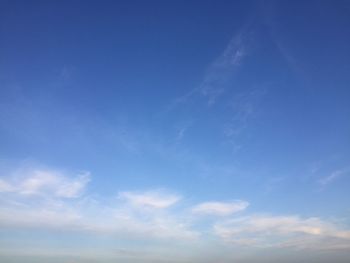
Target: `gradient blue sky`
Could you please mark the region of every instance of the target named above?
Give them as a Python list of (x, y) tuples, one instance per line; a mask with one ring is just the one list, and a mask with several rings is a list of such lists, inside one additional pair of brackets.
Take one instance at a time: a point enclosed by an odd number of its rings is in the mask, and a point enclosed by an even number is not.
[(0, 262), (57, 262), (64, 263), (123, 262), (127, 263), (166, 262), (182, 263), (211, 262), (228, 263), (287, 262), (324, 262), (347, 263), (350, 257), (350, 1), (8, 1), (0, 0)]

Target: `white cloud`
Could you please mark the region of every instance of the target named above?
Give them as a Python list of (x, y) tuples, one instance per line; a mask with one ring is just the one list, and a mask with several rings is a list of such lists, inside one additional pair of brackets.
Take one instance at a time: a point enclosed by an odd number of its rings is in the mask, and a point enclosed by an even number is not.
[[(87, 232), (96, 235), (109, 235), (122, 240), (129, 239), (150, 241), (155, 240), (180, 241), (180, 242), (206, 239), (209, 229), (213, 229), (214, 233), (223, 240), (231, 244), (258, 247), (288, 247), (308, 249), (350, 249), (350, 231), (341, 227), (336, 223), (328, 222), (316, 217), (304, 218), (297, 216), (275, 216), (253, 215), (242, 217), (234, 217), (235, 213), (246, 209), (250, 203), (240, 200), (228, 202), (219, 202), (211, 201), (201, 203), (191, 208), (192, 213), (186, 213), (187, 209), (182, 204), (172, 207), (181, 200), (181, 196), (162, 190), (155, 190), (143, 192), (124, 191), (119, 193), (118, 198), (98, 200), (93, 198), (87, 193), (81, 194), (89, 180), (88, 173), (72, 177), (53, 170), (34, 169), (30, 172), (12, 177), (3, 177), (0, 181), (0, 227), (4, 229), (9, 228), (49, 229), (79, 232)], [(192, 214), (219, 216), (214, 218), (214, 223), (210, 220), (204, 224), (198, 221), (201, 217), (194, 218)]]
[(121, 204), (114, 207), (110, 207), (104, 204), (94, 206), (82, 200), (78, 206), (77, 203), (54, 201), (42, 202), (38, 205), (33, 205), (23, 201), (24, 206), (17, 206), (13, 204), (2, 205), (0, 208), (0, 227), (4, 228), (8, 227), (23, 228), (58, 229), (66, 231), (83, 232), (91, 233), (97, 235), (105, 235), (116, 236), (121, 239), (137, 239), (146, 240), (161, 239), (192, 240), (198, 237), (198, 233), (190, 229), (189, 225), (175, 214), (162, 214), (154, 213), (150, 210), (136, 211), (124, 204)]
[(92, 198), (87, 194), (81, 195), (90, 178), (88, 173), (82, 174), (72, 178), (57, 171), (49, 170), (33, 169), (33, 170), (7, 177), (0, 180), (0, 227), (58, 229), (69, 231), (89, 232), (99, 235), (114, 235), (121, 238), (142, 239), (158, 239), (191, 240), (197, 237), (198, 233), (192, 230), (188, 222), (182, 216), (166, 209), (178, 202), (182, 197), (160, 190), (156, 190), (144, 192), (135, 192), (125, 191), (119, 193), (117, 203), (115, 199), (101, 202)]
[[(235, 244), (246, 245), (248, 244), (259, 247), (283, 247), (308, 248), (317, 248), (316, 243), (320, 248), (326, 248), (330, 245), (334, 246), (339, 245), (350, 245), (350, 231), (341, 229), (334, 224), (315, 217), (302, 219), (298, 216), (250, 216), (246, 217), (242, 217), (221, 222), (214, 224), (214, 233), (227, 242)], [(327, 244), (327, 240), (332, 241)]]
[(342, 170), (336, 170), (329, 175), (320, 179), (319, 182), (319, 183), (321, 186), (325, 186), (333, 182), (340, 177), (343, 176), (348, 173), (348, 171)]
[(246, 209), (249, 205), (249, 203), (245, 201), (239, 200), (235, 200), (237, 201), (227, 202), (206, 202), (199, 204), (192, 209), (192, 212), (198, 214), (212, 215), (223, 216), (227, 216), (232, 214)]
[(170, 194), (160, 191), (149, 191), (147, 192), (140, 193), (134, 192), (120, 192), (119, 194), (119, 198), (125, 200), (131, 204), (135, 206), (147, 207), (160, 209), (169, 207), (173, 205), (178, 202), (181, 198), (180, 196), (172, 194)]
[(131, 236), (142, 238), (172, 239), (183, 240), (192, 240), (196, 239), (199, 235), (199, 233), (191, 229), (190, 225), (186, 221), (185, 219), (176, 214), (172, 213), (161, 214), (155, 213), (140, 213), (139, 210), (137, 214), (131, 211), (124, 210), (115, 215), (116, 223), (112, 228), (114, 229), (111, 231), (118, 233), (123, 233), (130, 237)]
[(51, 170), (46, 170), (34, 169), (34, 170), (23, 172), (23, 174), (5, 179), (0, 179), (0, 192), (6, 192), (19, 194), (24, 195), (52, 195), (57, 197), (70, 198), (74, 198), (79, 196), (82, 192), (89, 181), (90, 177), (89, 173), (82, 173), (78, 175), (73, 178), (71, 178), (59, 172)]

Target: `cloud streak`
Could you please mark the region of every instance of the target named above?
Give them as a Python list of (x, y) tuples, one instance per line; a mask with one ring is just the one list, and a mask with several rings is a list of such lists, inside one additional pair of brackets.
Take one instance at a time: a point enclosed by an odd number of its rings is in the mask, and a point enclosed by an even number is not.
[(229, 202), (206, 202), (196, 205), (192, 210), (193, 213), (198, 214), (206, 215), (223, 216), (227, 216), (237, 212), (245, 210), (249, 205), (249, 203), (245, 201), (239, 200), (235, 201)]
[(225, 92), (229, 87), (230, 81), (233, 77), (243, 62), (244, 58), (248, 55), (251, 44), (251, 32), (247, 31), (242, 31), (232, 37), (221, 54), (209, 65), (199, 85), (180, 97), (174, 100), (174, 102), (170, 105), (169, 109), (173, 109), (176, 105), (186, 103), (194, 97), (201, 97), (206, 99), (209, 106), (214, 105), (217, 101)]
[(163, 208), (167, 208), (173, 205), (178, 202), (181, 198), (180, 196), (172, 194), (168, 194), (161, 191), (150, 191), (142, 193), (132, 192), (122, 192), (118, 195), (120, 199), (123, 199), (135, 206), (142, 207), (148, 207), (161, 209)]
[(324, 221), (316, 217), (306, 218), (302, 218), (298, 216), (273, 216), (256, 215), (252, 216), (247, 216), (216, 223), (214, 226), (214, 233), (227, 242), (238, 245), (247, 245), (259, 247), (291, 247), (299, 249), (315, 249), (340, 248), (343, 246), (350, 246), (350, 231), (342, 229), (332, 223)]
[(331, 174), (327, 176), (322, 178), (318, 181), (320, 185), (324, 187), (332, 183), (336, 180), (345, 175), (348, 174), (348, 171), (344, 170), (337, 170), (331, 173)]
[(232, 38), (222, 54), (216, 59), (208, 69), (206, 74), (199, 88), (200, 94), (208, 99), (208, 105), (213, 105), (216, 101), (225, 91), (227, 87), (227, 83), (232, 77), (236, 70), (241, 64), (243, 59), (247, 54), (247, 36), (243, 34), (238, 34)]
[(27, 172), (19, 177), (6, 180), (7, 179), (0, 179), (0, 192), (16, 193), (22, 195), (53, 195), (57, 197), (70, 198), (75, 198), (79, 196), (82, 192), (87, 184), (90, 180), (90, 174), (87, 172), (82, 173), (73, 178), (68, 177), (59, 172), (50, 170), (42, 170), (38, 169)]

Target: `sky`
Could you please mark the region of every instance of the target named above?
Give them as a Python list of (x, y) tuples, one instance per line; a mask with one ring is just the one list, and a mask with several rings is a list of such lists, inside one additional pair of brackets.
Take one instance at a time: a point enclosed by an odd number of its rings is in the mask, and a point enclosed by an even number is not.
[(129, 263), (262, 263), (266, 262), (297, 263), (347, 263), (350, 254), (350, 1), (261, 1), (134, 1), (37, 1), (0, 0), (0, 261), (7, 263), (108, 263), (112, 262)]

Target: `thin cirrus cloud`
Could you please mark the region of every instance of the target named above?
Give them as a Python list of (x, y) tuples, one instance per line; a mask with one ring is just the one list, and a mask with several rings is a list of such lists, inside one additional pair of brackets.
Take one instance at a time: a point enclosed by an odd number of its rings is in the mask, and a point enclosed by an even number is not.
[(209, 68), (200, 86), (199, 90), (202, 95), (208, 98), (208, 105), (214, 104), (221, 95), (225, 92), (227, 83), (231, 78), (235, 72), (242, 62), (243, 58), (247, 55), (247, 36), (244, 34), (239, 34), (233, 37), (223, 52), (212, 64)]
[(322, 178), (318, 181), (320, 185), (324, 187), (332, 183), (336, 180), (345, 175), (349, 173), (349, 171), (347, 170), (337, 170), (335, 171), (334, 171), (329, 175)]
[(251, 37), (252, 33), (248, 30), (242, 30), (242, 32), (232, 37), (222, 53), (218, 55), (208, 67), (199, 86), (192, 89), (185, 94), (175, 100), (170, 106), (168, 110), (173, 108), (179, 104), (186, 103), (194, 97), (199, 95), (206, 99), (209, 106), (214, 105), (217, 101), (228, 88), (228, 85), (233, 76), (236, 74), (237, 70), (241, 65), (245, 57), (248, 55), (252, 40)]
[(210, 215), (221, 216), (227, 216), (237, 212), (245, 210), (249, 205), (250, 204), (246, 201), (238, 200), (230, 202), (206, 202), (196, 205), (191, 211), (195, 214)]

